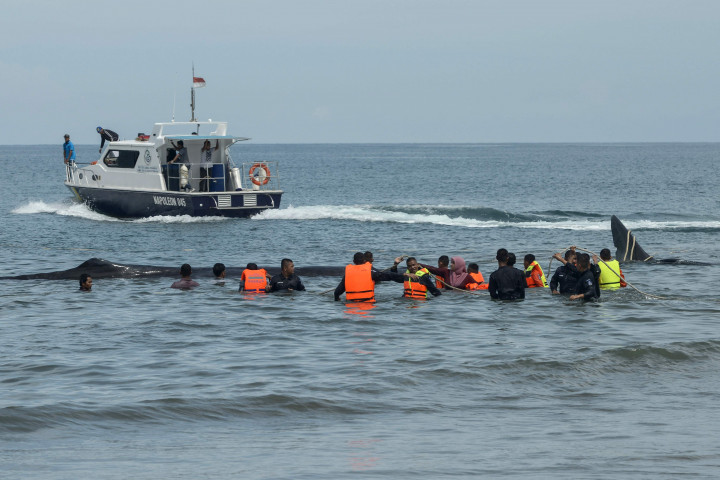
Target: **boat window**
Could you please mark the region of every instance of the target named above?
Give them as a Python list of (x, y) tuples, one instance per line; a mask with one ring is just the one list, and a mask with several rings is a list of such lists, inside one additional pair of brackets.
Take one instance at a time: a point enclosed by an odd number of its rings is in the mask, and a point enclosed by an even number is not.
[(139, 151), (125, 150), (108, 150), (108, 151), (103, 160), (103, 161), (108, 167), (121, 168), (134, 168), (140, 153)]

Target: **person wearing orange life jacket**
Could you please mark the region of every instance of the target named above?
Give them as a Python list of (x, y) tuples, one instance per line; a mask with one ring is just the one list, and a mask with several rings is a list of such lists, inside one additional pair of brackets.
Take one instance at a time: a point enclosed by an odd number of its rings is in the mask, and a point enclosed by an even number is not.
[(488, 283), (484, 282), (484, 277), (479, 271), (479, 266), (475, 263), (470, 263), (467, 267), (468, 276), (472, 279), (465, 285), (465, 289), (470, 290), (488, 290)]
[[(374, 262), (374, 257), (372, 252), (371, 251), (368, 251), (364, 252), (364, 258), (366, 263), (370, 263), (372, 265)], [(374, 272), (379, 273), (379, 272), (374, 266), (370, 269)], [(380, 283), (380, 280), (377, 280), (376, 283)]]
[(254, 263), (249, 263), (241, 275), (241, 279), (239, 287), (239, 291), (243, 291), (251, 293), (259, 293), (268, 291), (269, 288), (268, 283), (269, 276), (265, 270), (266, 269), (261, 269)]
[(527, 288), (543, 287), (547, 289), (548, 285), (545, 276), (539, 264), (535, 260), (535, 256), (532, 254), (528, 254), (524, 256), (525, 277), (526, 275)]
[(599, 288), (606, 290), (615, 290), (628, 285), (624, 280), (624, 275), (617, 260), (613, 260), (609, 249), (606, 248), (601, 250), (600, 257), (602, 261), (597, 263), (600, 269)]
[[(428, 297), (428, 293), (434, 296), (442, 295), (440, 291), (434, 284), (427, 269), (421, 268), (414, 257), (409, 257), (406, 261), (407, 270), (405, 274), (404, 287), (404, 297), (419, 299), (424, 299)], [(401, 257), (397, 257), (391, 271), (397, 272), (397, 268)]]
[(404, 275), (394, 272), (380, 272), (373, 268), (372, 263), (367, 261), (368, 257), (372, 258), (371, 252), (355, 252), (353, 259), (353, 264), (346, 265), (345, 274), (336, 288), (334, 294), (335, 301), (339, 301), (342, 294), (345, 293), (347, 302), (375, 302), (374, 293), (375, 284), (381, 281), (394, 281), (398, 283), (402, 283), (404, 279)]

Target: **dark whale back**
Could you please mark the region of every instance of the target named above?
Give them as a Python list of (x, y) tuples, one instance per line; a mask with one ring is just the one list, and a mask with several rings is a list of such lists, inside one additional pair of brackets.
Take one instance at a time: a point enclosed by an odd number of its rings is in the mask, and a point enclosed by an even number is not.
[[(81, 274), (86, 273), (95, 279), (110, 278), (168, 277), (180, 277), (180, 266), (167, 267), (163, 266), (124, 264), (114, 263), (104, 259), (96, 258), (90, 258), (74, 268), (66, 270), (14, 276), (0, 277), (0, 280), (8, 279), (25, 280), (37, 279), (64, 280), (70, 279), (77, 280)], [(328, 266), (304, 266), (295, 268), (295, 273), (301, 277), (326, 276), (340, 276), (344, 274), (344, 267)], [(193, 268), (193, 276), (213, 276), (211, 267)], [(239, 277), (246, 267), (226, 267), (226, 275)], [(267, 267), (267, 272), (272, 275), (280, 273), (280, 267)]]

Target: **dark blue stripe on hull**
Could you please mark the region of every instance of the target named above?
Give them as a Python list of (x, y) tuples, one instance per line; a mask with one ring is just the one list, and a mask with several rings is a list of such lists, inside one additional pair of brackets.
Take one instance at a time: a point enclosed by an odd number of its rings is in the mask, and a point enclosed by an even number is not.
[(139, 218), (162, 215), (173, 216), (185, 215), (196, 216), (248, 217), (268, 209), (279, 208), (282, 193), (266, 193), (250, 191), (246, 193), (226, 192), (215, 194), (192, 195), (174, 192), (136, 192), (121, 190), (102, 189), (79, 187), (69, 187), (76, 190), (81, 199), (93, 210), (105, 215), (122, 218)]

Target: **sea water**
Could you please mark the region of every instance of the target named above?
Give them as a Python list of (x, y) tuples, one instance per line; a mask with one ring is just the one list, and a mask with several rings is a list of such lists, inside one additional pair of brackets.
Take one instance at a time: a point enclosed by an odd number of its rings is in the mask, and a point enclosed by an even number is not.
[[(495, 268), (494, 251), (503, 246), (521, 257), (533, 252), (548, 277), (558, 265), (550, 256), (572, 245), (595, 252), (613, 247), (609, 216), (616, 214), (652, 255), (702, 261), (710, 265), (624, 264), (623, 269), (632, 287), (602, 294), (601, 302), (582, 304), (534, 288), (521, 302), (495, 302), (486, 295), (449, 292), (424, 302), (401, 299), (402, 285), (384, 282), (376, 287), (377, 305), (365, 308), (332, 301), (338, 277), (305, 277), (306, 292), (254, 296), (237, 293), (237, 277), (218, 287), (207, 277), (194, 277), (202, 286), (190, 292), (169, 289), (174, 278), (96, 279), (91, 293), (79, 293), (77, 280), (0, 280), (0, 469), (3, 478), (241, 478), (245, 479), (432, 478), (715, 478), (720, 470), (720, 390), (719, 197), (717, 193), (720, 144), (616, 144), (244, 145), (231, 148), (237, 162), (279, 161), (283, 208), (245, 219), (158, 217), (129, 221), (101, 216), (76, 203), (65, 186), (61, 146), (0, 146), (3, 167), (0, 248), (3, 276), (63, 270), (95, 257), (121, 263), (206, 267), (215, 264), (277, 266), (285, 256), (301, 266), (348, 264), (356, 251), (374, 251), (376, 268), (388, 268), (397, 255), (412, 255), (431, 265), (443, 254), (477, 262), (486, 279)], [(78, 162), (94, 161), (96, 145), (80, 146)]]

